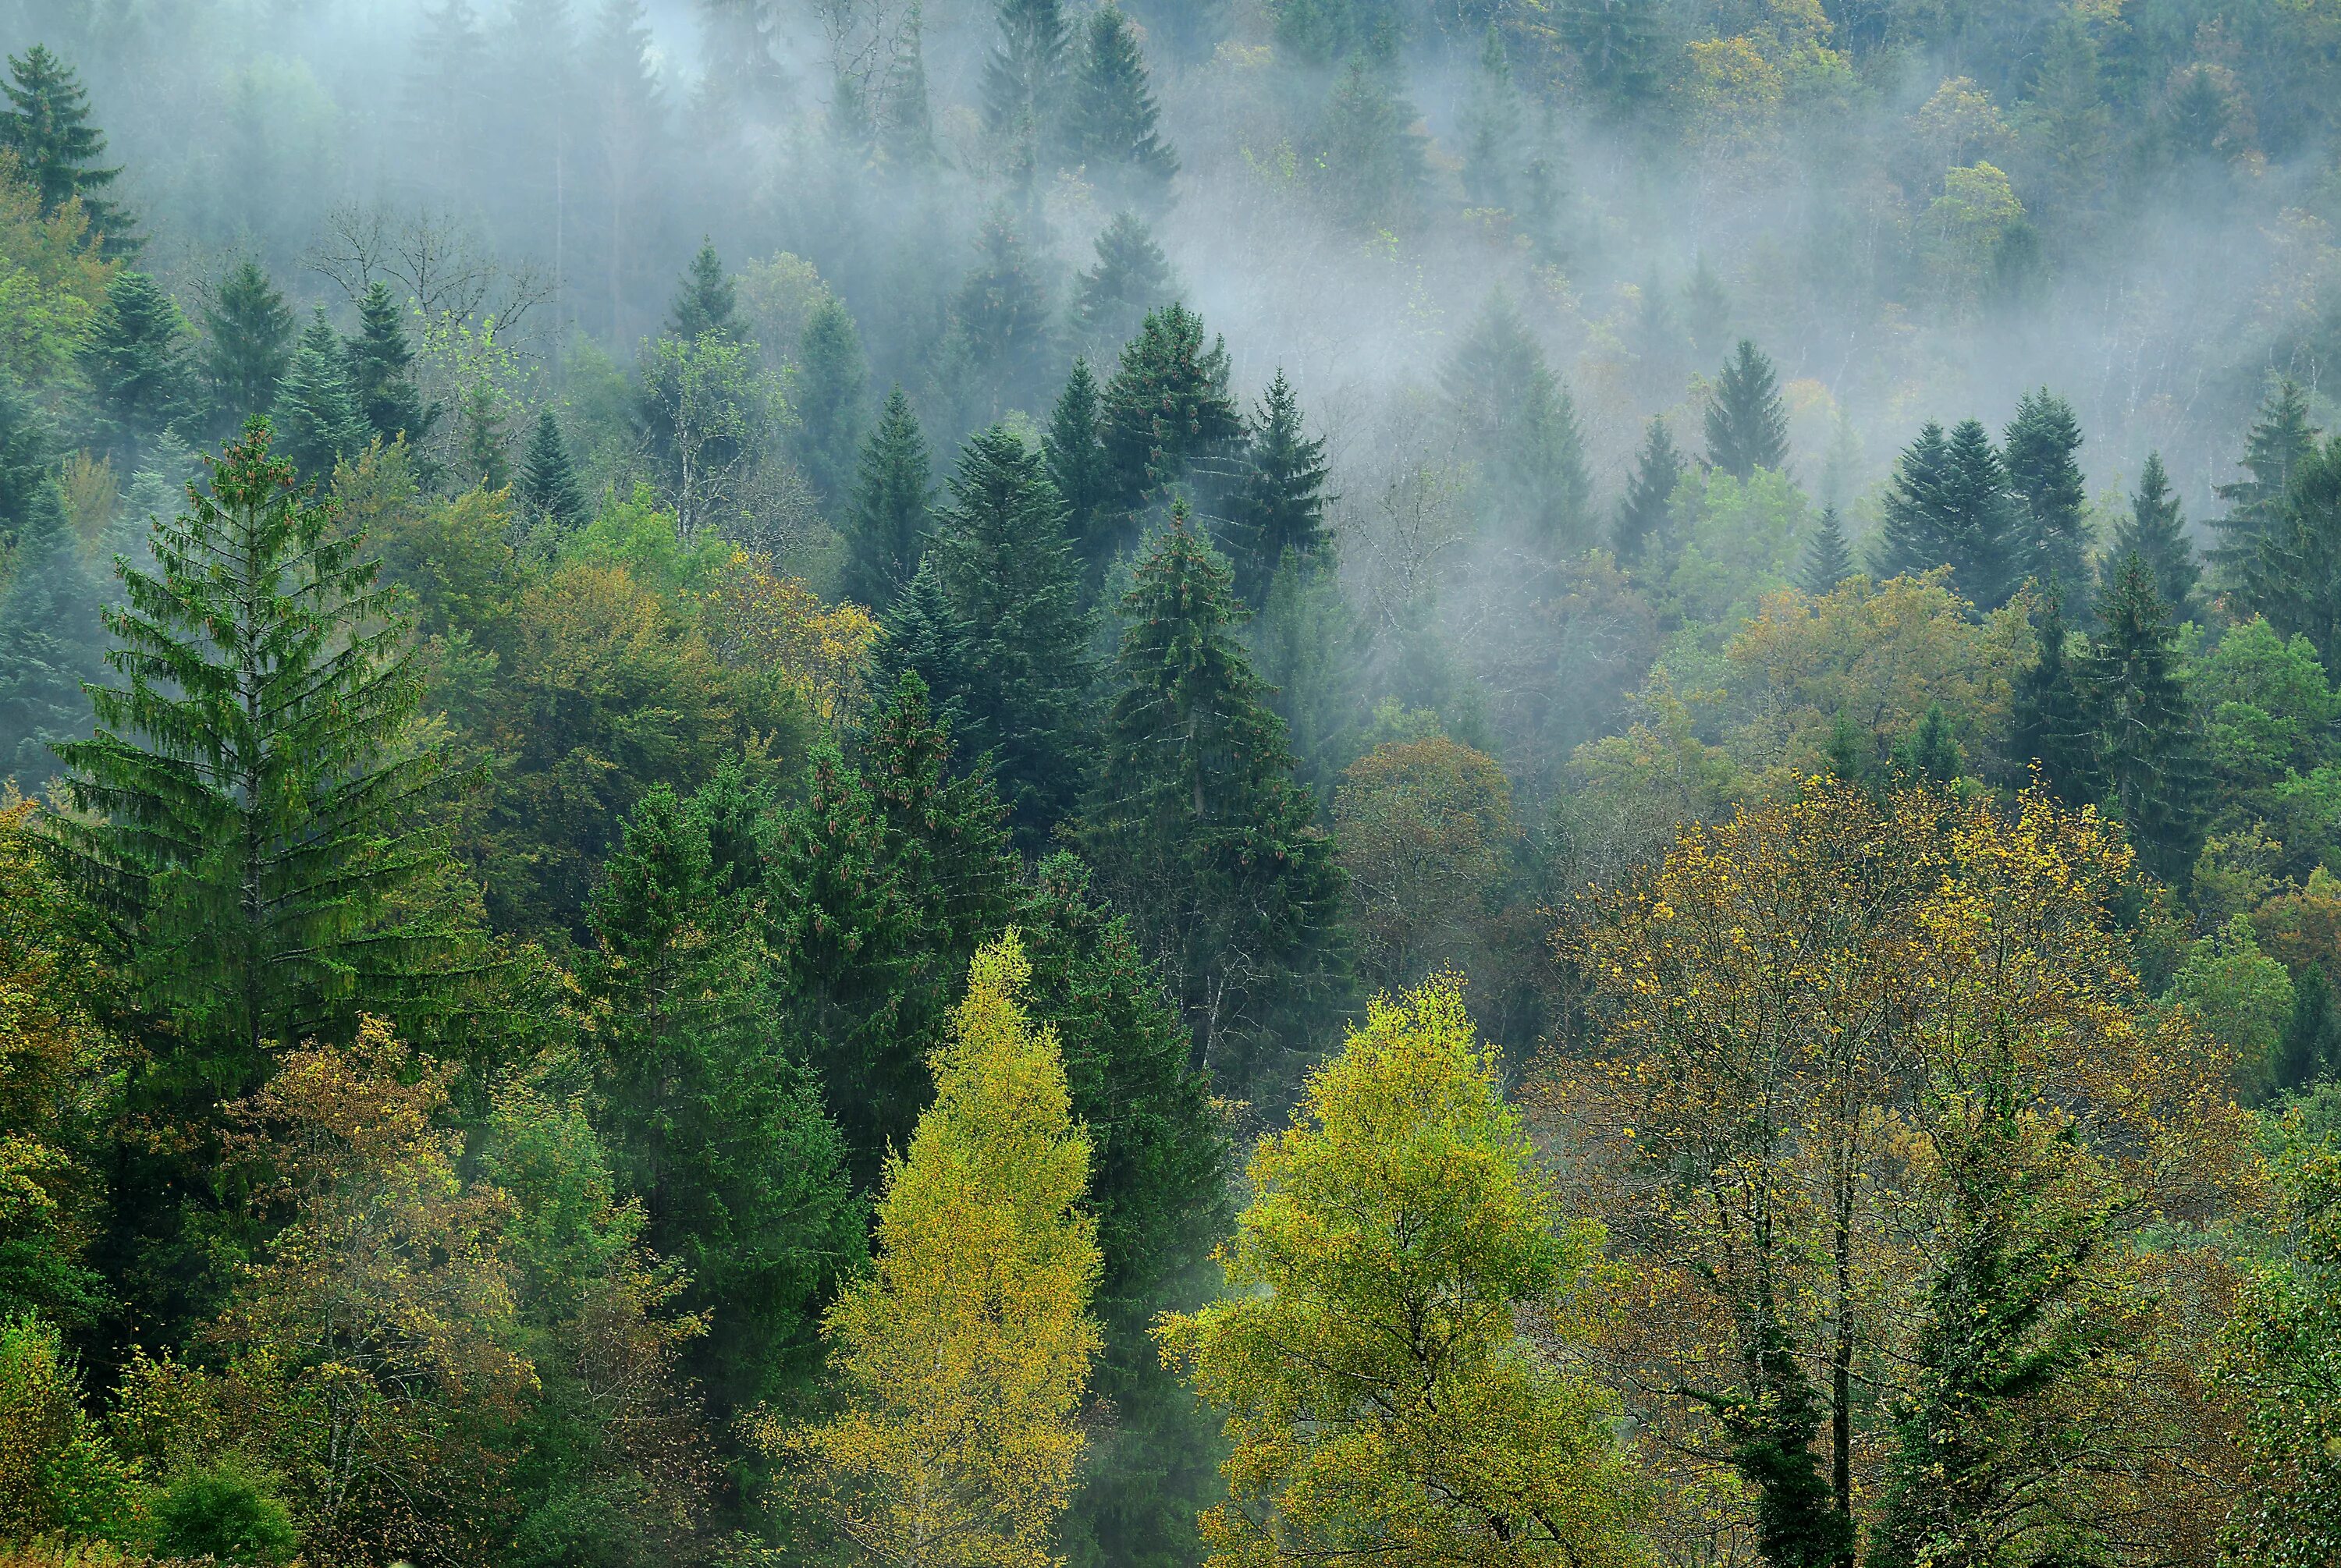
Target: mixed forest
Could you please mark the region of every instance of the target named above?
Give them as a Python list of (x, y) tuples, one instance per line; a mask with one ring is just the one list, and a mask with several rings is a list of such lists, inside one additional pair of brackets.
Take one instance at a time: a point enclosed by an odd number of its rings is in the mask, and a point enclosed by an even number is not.
[(2341, 1562), (2341, 10), (2290, 0), (0, 0), (0, 1568), (2317, 1568)]

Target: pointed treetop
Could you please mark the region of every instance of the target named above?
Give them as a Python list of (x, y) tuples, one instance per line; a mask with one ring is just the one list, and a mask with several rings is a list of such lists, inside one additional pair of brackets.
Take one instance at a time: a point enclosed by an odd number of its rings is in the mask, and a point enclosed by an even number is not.
[(99, 165), (106, 147), (106, 137), (90, 124), (87, 94), (75, 72), (44, 45), (35, 44), (22, 57), (9, 56), (10, 79), (0, 85), (8, 105), (0, 111), (0, 147), (15, 154), (22, 174), (38, 191), (44, 217), (78, 198), (91, 232), (101, 238), (104, 253), (115, 257), (133, 253), (141, 245), (129, 214), (100, 194), (120, 175), (121, 167)]
[(1783, 471), (1788, 457), (1788, 421), (1772, 363), (1749, 340), (1742, 339), (1714, 385), (1704, 418), (1708, 461), (1715, 467), (1744, 481), (1758, 469)]
[(733, 332), (737, 289), (734, 281), (726, 275), (722, 262), (711, 241), (703, 240), (685, 273), (671, 308), (670, 325), (674, 335), (688, 342), (708, 334), (729, 335)]

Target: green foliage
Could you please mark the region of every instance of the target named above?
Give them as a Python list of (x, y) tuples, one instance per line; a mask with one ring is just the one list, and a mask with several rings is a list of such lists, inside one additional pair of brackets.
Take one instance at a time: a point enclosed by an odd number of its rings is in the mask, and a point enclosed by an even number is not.
[(198, 357), (210, 392), (210, 415), (214, 427), (233, 430), (249, 414), (264, 412), (272, 404), (292, 359), (294, 326), (291, 310), (256, 262), (242, 262), (224, 278), (202, 313), (205, 339)]
[(126, 272), (115, 275), (80, 357), (99, 414), (101, 436), (113, 457), (125, 468), (133, 468), (148, 442), (190, 418), (194, 411), (194, 389), (184, 322), (174, 301), (147, 273)]
[(23, 56), (8, 56), (10, 81), (0, 84), (9, 105), (0, 112), (0, 147), (15, 154), (26, 177), (38, 188), (45, 215), (77, 200), (91, 233), (98, 236), (107, 255), (134, 253), (144, 243), (135, 233), (135, 221), (117, 203), (101, 194), (119, 176), (122, 168), (97, 166), (106, 149), (106, 137), (90, 124), (87, 94), (74, 69), (43, 45), (35, 43)]
[(1146, 208), (1166, 201), (1170, 184), (1180, 166), (1176, 154), (1159, 135), (1159, 115), (1135, 28), (1118, 8), (1109, 3), (1091, 15), (1073, 66), (1064, 131), (1071, 158), (1083, 165), (1090, 178), (1112, 198)]
[(1824, 508), (1814, 530), (1798, 572), (1798, 586), (1814, 597), (1825, 596), (1858, 571), (1838, 512), (1834, 506)]
[(996, 137), (1033, 144), (1045, 153), (1061, 140), (1072, 34), (1059, 0), (1001, 0), (996, 10), (1000, 38), (985, 62), (982, 77), (982, 109), (986, 129)]
[(373, 434), (349, 379), (343, 344), (320, 307), (301, 336), (277, 392), (271, 421), (282, 454), (313, 482), (329, 478), (336, 462), (362, 450)]
[(1145, 224), (1135, 213), (1126, 210), (1117, 213), (1096, 239), (1094, 264), (1075, 280), (1069, 307), (1069, 326), (1074, 342), (1085, 352), (1111, 355), (1138, 332), (1148, 313), (1175, 302), (1180, 293), (1166, 256)]
[(1201, 319), (1176, 303), (1147, 313), (1137, 337), (1125, 346), (1101, 402), (1100, 433), (1111, 485), (1111, 553), (1135, 542), (1137, 512), (1195, 481), (1219, 478), (1226, 472), (1243, 429), (1241, 413), (1229, 392), (1230, 362), (1223, 339), (1215, 337), (1206, 348)]
[(1918, 575), (1939, 566), (1951, 567), (1953, 587), (1979, 610), (1997, 609), (2022, 585), (2024, 568), (2020, 517), (2011, 497), (2005, 466), (1980, 421), (1962, 421), (1948, 437), (1939, 423), (1930, 421), (1900, 458), (1886, 504), (1878, 565), (1880, 576)]
[(386, 443), (403, 438), (411, 445), (420, 444), (436, 422), (437, 409), (426, 410), (413, 379), (414, 354), (407, 341), (398, 303), (384, 282), (375, 280), (359, 299), (360, 332), (345, 344), (348, 381), (358, 413), (372, 434)]
[(792, 403), (800, 422), (795, 439), (795, 452), (808, 481), (826, 506), (837, 506), (845, 499), (853, 479), (865, 414), (866, 370), (860, 337), (851, 315), (833, 295), (825, 295), (807, 318), (796, 352), (797, 373), (792, 385)]
[(0, 1320), (0, 1540), (14, 1543), (54, 1533), (70, 1540), (123, 1539), (134, 1522), (134, 1484), (132, 1472), (82, 1410), (79, 1372), (55, 1328), (27, 1314)]
[(2135, 552), (2148, 564), (2157, 593), (2180, 623), (2198, 618), (2197, 589), (2202, 571), (2187, 532), (2180, 501), (2171, 489), (2158, 452), (2149, 454), (2130, 502), (2129, 514), (2118, 521), (2105, 564), (2109, 568)]
[(2266, 537), (2281, 531), (2283, 504), (2295, 472), (2316, 454), (2317, 432), (2310, 422), (2306, 393), (2288, 377), (2272, 389), (2247, 436), (2246, 451), (2239, 463), (2246, 476), (2215, 487), (2215, 495), (2227, 506), (2226, 514), (2211, 521), (2218, 535), (2218, 543), (2209, 553), (2214, 564), (2232, 575), (2255, 556)]
[(862, 446), (851, 506), (845, 522), (844, 597), (882, 613), (911, 581), (927, 547), (932, 491), (927, 445), (907, 396), (898, 385), (889, 394), (877, 425)]
[(37, 508), (46, 505), (54, 488), (54, 476), (61, 443), (55, 423), (32, 392), (5, 368), (0, 368), (0, 538), (13, 547)]
[(2249, 550), (2223, 545), (2243, 608), (2266, 617), (2280, 634), (2306, 636), (2328, 669), (2341, 660), (2341, 437), (2320, 447), (2310, 442), (2291, 463), (2287, 488), (2262, 511)]
[(573, 464), (557, 420), (550, 408), (541, 410), (516, 483), (517, 497), (531, 519), (544, 521), (560, 532), (571, 532), (584, 525), (591, 511)]
[(2009, 759), (2017, 771), (2013, 782), (2028, 783), (2036, 768), (2040, 784), (2060, 799), (2076, 806), (2101, 799), (2104, 779), (2099, 738), (2088, 693), (2072, 656), (2074, 651), (2060, 601), (2052, 597), (2043, 610), (2035, 629), (2038, 656), (2017, 679), (2012, 697)]
[(174, 1475), (148, 1508), (147, 1537), (158, 1557), (184, 1559), (211, 1559), (223, 1563), (268, 1565), (286, 1562), (296, 1551), (300, 1541), (289, 1512), (263, 1481), (233, 1461)]
[(1552, 557), (1570, 553), (1590, 540), (1590, 482), (1572, 400), (1508, 294), (1499, 290), (1490, 297), (1441, 372), (1440, 385), (1465, 452), (1478, 465), (1480, 488), (1492, 521), (1505, 534)]
[(2191, 1008), (2210, 1037), (2236, 1053), (2239, 1077), (2246, 1087), (2263, 1097), (2278, 1086), (2280, 1047), (2294, 1023), (2296, 1003), (2295, 986), (2282, 965), (2261, 950), (2248, 918), (2239, 914), (2193, 945), (2174, 977), (2167, 1000)]
[(1612, 541), (1619, 566), (1629, 569), (1664, 566), (1649, 555), (1653, 547), (1666, 548), (1670, 500), (1685, 471), (1685, 463), (1662, 417), (1653, 417), (1647, 427), (1645, 441), (1621, 501)]
[(1715, 383), (1705, 411), (1706, 459), (1711, 465), (1744, 481), (1758, 468), (1784, 471), (1788, 456), (1788, 423), (1772, 363), (1749, 340), (1740, 340), (1734, 358), (1725, 365)]
[(1325, 101), (1314, 136), (1321, 192), (1335, 218), (1352, 228), (1367, 231), (1412, 228), (1418, 222), (1429, 176), (1425, 142), (1415, 127), (1417, 112), (1402, 93), (1392, 66), (1354, 56)]
[(1015, 221), (1004, 207), (995, 209), (985, 221), (978, 243), (978, 260), (953, 300), (954, 347), (961, 357), (962, 372), (971, 378), (970, 412), (979, 419), (991, 419), (1032, 400), (1040, 389), (1051, 349), (1049, 327), (1051, 311), (1046, 286)]
[(669, 329), (673, 335), (689, 342), (708, 335), (726, 336), (733, 333), (737, 295), (737, 283), (727, 275), (712, 242), (703, 240), (679, 285), (670, 308)]
[(2108, 802), (2121, 818), (2146, 866), (2174, 885), (2183, 883), (2202, 841), (2207, 819), (2208, 771), (2203, 762), (2197, 715), (2177, 668), (2174, 631), (2142, 558), (2129, 557), (2097, 608), (2100, 627), (2081, 671), (2094, 726), (2100, 735)]
[(1112, 478), (1101, 436), (1101, 402), (1098, 386), (1085, 359), (1077, 357), (1041, 437), (1041, 448), (1051, 478), (1065, 508), (1066, 533), (1084, 568), (1086, 588), (1093, 590), (1103, 570), (1114, 531), (1111, 525)]
[(58, 771), (51, 744), (80, 739), (91, 731), (91, 709), (82, 685), (103, 675), (105, 640), (98, 587), (82, 558), (54, 484), (42, 487), (12, 559), (13, 571), (0, 598), (0, 789), (11, 781), (26, 794), (36, 794)]
[(1248, 606), (1258, 608), (1288, 560), (1301, 571), (1328, 554), (1331, 543), (1326, 522), (1328, 465), (1324, 438), (1307, 435), (1298, 399), (1280, 368), (1269, 386), (1250, 427), (1249, 462), (1230, 503), (1230, 519), (1221, 534), (1233, 565), (1237, 595)]
[(2043, 389), (2024, 394), (2003, 436), (2004, 461), (2010, 493), (2018, 511), (2017, 571), (2080, 608), (2089, 583), (2087, 570), (2086, 484), (2075, 457), (2083, 439), (2070, 403)]

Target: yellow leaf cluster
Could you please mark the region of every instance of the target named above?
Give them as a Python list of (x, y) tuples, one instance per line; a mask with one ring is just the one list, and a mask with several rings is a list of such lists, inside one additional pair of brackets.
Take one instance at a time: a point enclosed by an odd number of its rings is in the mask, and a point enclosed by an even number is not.
[(704, 603), (709, 644), (728, 661), (770, 673), (801, 694), (823, 719), (833, 721), (858, 711), (866, 699), (868, 673), (879, 628), (868, 610), (850, 602), (825, 605), (802, 579), (777, 573), (770, 556), (735, 551)]

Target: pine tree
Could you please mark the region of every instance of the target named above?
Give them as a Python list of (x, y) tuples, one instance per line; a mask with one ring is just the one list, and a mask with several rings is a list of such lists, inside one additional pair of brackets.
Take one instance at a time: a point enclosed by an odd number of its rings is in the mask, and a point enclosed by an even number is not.
[(2087, 586), (2086, 551), (2087, 538), (2086, 482), (2074, 455), (2084, 440), (2070, 403), (2043, 389), (2021, 396), (2015, 416), (2004, 433), (2004, 457), (2010, 490), (2019, 510), (2020, 572), (2078, 604)]
[(1041, 386), (1050, 351), (1050, 304), (1041, 275), (1009, 213), (996, 208), (984, 223), (979, 242), (978, 262), (959, 290), (951, 307), (956, 344), (981, 390), (976, 412), (992, 417), (1023, 404)]
[(1945, 565), (1951, 567), (1953, 587), (1982, 611), (1998, 608), (2020, 585), (2019, 523), (1998, 455), (1980, 422), (1963, 421), (1947, 438), (1939, 423), (1930, 421), (1902, 455), (1886, 503), (1878, 575), (1916, 575)]
[(898, 385), (890, 392), (874, 430), (862, 446), (844, 531), (846, 550), (842, 590), (846, 598), (882, 613), (911, 580), (925, 550), (931, 526), (929, 511), (932, 494), (928, 449), (907, 396)]
[(284, 456), (312, 479), (329, 481), (335, 461), (364, 450), (370, 432), (348, 379), (342, 342), (320, 306), (301, 337), (277, 394), (271, 419)]
[(1051, 480), (1065, 508), (1067, 537), (1084, 565), (1088, 587), (1093, 591), (1111, 550), (1112, 481), (1101, 435), (1101, 402), (1099, 390), (1085, 359), (1077, 358), (1042, 436), (1042, 450)]
[(1124, 626), (1098, 786), (1081, 835), (1105, 892), (1131, 914), (1145, 948), (1172, 982), (1192, 1037), (1193, 1061), (1236, 1092), (1255, 1097), (1290, 1093), (1292, 1067), (1317, 1044), (1317, 1030), (1348, 996), (1348, 939), (1341, 908), (1347, 888), (1308, 792), (1297, 784), (1285, 729), (1232, 634), (1242, 614), (1232, 595), (1230, 571), (1177, 507), (1122, 603)]
[(83, 684), (102, 677), (105, 641), (98, 590), (83, 561), (55, 483), (41, 485), (10, 559), (11, 573), (0, 600), (0, 794), (9, 784), (35, 798), (59, 770), (51, 745), (85, 738), (91, 729), (91, 706)]
[(1827, 596), (1846, 580), (1858, 574), (1858, 569), (1838, 511), (1834, 506), (1824, 508), (1799, 572), (1798, 584), (1808, 594), (1817, 598)]
[(824, 504), (833, 509), (845, 500), (852, 483), (856, 455), (862, 439), (867, 372), (860, 338), (852, 317), (834, 294), (825, 294), (809, 315), (800, 339), (792, 402), (800, 421), (795, 439), (799, 465)]
[(1659, 568), (1663, 564), (1649, 558), (1653, 544), (1664, 547), (1669, 527), (1670, 499), (1687, 467), (1662, 416), (1653, 416), (1647, 428), (1645, 442), (1621, 503), (1614, 534), (1614, 546), (1619, 564), (1629, 569)]
[(2011, 732), (2008, 755), (2016, 769), (2010, 782), (2020, 789), (2028, 783), (2037, 766), (2039, 781), (2061, 800), (2075, 807), (2097, 803), (2105, 794), (2099, 739), (2082, 674), (2069, 657), (2068, 633), (2060, 601), (2051, 594), (2035, 628), (2037, 653), (2035, 663), (2015, 680), (2011, 700)]
[(2173, 886), (2183, 885), (2194, 864), (2207, 825), (2207, 769), (2201, 755), (2196, 717), (2178, 672), (2175, 634), (2144, 559), (2134, 555), (2126, 560), (2097, 610), (2101, 626), (2080, 671), (2093, 729), (2099, 735), (2107, 800), (2120, 816), (2145, 867)]
[(1409, 228), (1416, 222), (1429, 176), (1425, 142), (1414, 127), (1419, 116), (1394, 78), (1395, 64), (1375, 65), (1361, 56), (1353, 59), (1329, 95), (1315, 136), (1324, 194), (1336, 216), (1354, 229)]
[(1215, 337), (1207, 349), (1201, 318), (1176, 303), (1146, 314), (1137, 337), (1125, 346), (1101, 401), (1101, 436), (1112, 481), (1114, 550), (1130, 541), (1133, 514), (1198, 477), (1219, 478), (1227, 474), (1242, 432), (1242, 416), (1229, 391), (1230, 366), (1224, 339)]
[(1119, 9), (1110, 3), (1091, 15), (1074, 65), (1066, 128), (1070, 154), (1086, 167), (1091, 181), (1116, 197), (1148, 208), (1166, 201), (1170, 184), (1180, 166), (1176, 153), (1159, 137), (1159, 114), (1135, 30)]
[(212, 303), (202, 312), (206, 340), (201, 352), (201, 365), (211, 388), (211, 412), (214, 424), (232, 427), (249, 414), (269, 409), (292, 358), (294, 324), (291, 311), (258, 264), (243, 262), (223, 280)]
[(38, 191), (43, 216), (51, 215), (70, 201), (78, 200), (91, 233), (100, 238), (102, 253), (113, 258), (134, 253), (143, 243), (135, 234), (135, 222), (116, 203), (101, 194), (119, 175), (122, 168), (97, 166), (106, 149), (106, 137), (89, 123), (88, 96), (75, 72), (44, 45), (35, 43), (23, 57), (9, 56), (10, 81), (0, 85), (9, 106), (0, 112), (0, 148), (15, 153), (21, 174)]
[(1468, 453), (1478, 461), (1489, 502), (1500, 525), (1544, 550), (1565, 553), (1582, 546), (1591, 533), (1590, 481), (1572, 402), (1508, 294), (1499, 289), (1490, 298), (1441, 373), (1441, 388)]
[(529, 516), (564, 532), (573, 531), (590, 519), (590, 507), (573, 469), (557, 421), (549, 407), (540, 412), (518, 479), (518, 495)]
[(1265, 600), (1271, 582), (1289, 559), (1303, 564), (1318, 560), (1330, 546), (1324, 516), (1330, 498), (1325, 488), (1329, 474), (1324, 439), (1307, 436), (1297, 398), (1280, 367), (1250, 423), (1249, 459), (1241, 483), (1231, 499), (1230, 521), (1224, 531), (1239, 600), (1255, 610)]
[(435, 411), (425, 411), (413, 375), (413, 353), (407, 341), (397, 303), (387, 284), (378, 280), (370, 284), (359, 302), (360, 332), (345, 344), (348, 379), (361, 415), (370, 431), (386, 444), (403, 438), (411, 445), (419, 444), (435, 421)]
[(1134, 213), (1125, 211), (1118, 213), (1096, 239), (1096, 263), (1075, 281), (1070, 308), (1070, 323), (1074, 342), (1086, 351), (1114, 353), (1138, 332), (1147, 313), (1174, 302), (1179, 292), (1167, 259), (1147, 227)]
[(2269, 395), (2250, 431), (2241, 464), (2248, 477), (2214, 487), (2214, 494), (2227, 506), (2226, 515), (2210, 521), (2219, 538), (2208, 555), (2214, 566), (2231, 575), (2240, 571), (2243, 562), (2253, 555), (2261, 539), (2276, 527), (2295, 470), (2316, 452), (2317, 432), (2309, 422), (2307, 398), (2301, 387), (2287, 377)]
[(1064, 107), (1071, 34), (1060, 0), (1000, 0), (996, 12), (1001, 38), (985, 65), (982, 80), (982, 105), (986, 129), (1002, 141), (1023, 141), (1046, 159), (1052, 159)]
[(737, 298), (737, 283), (727, 275), (711, 240), (703, 240), (682, 279), (669, 310), (670, 333), (688, 342), (706, 335), (732, 336)]
[(1771, 361), (1746, 339), (1741, 339), (1733, 360), (1726, 364), (1714, 385), (1705, 412), (1706, 453), (1710, 465), (1745, 482), (1758, 468), (1782, 471), (1788, 458), (1788, 422)]
[(173, 299), (146, 273), (125, 271), (115, 277), (81, 352), (81, 362), (98, 412), (103, 441), (122, 471), (134, 471), (146, 443), (192, 416), (194, 390), (184, 321)]
[(2292, 468), (2286, 488), (2252, 533), (2249, 552), (2233, 560), (2229, 570), (2237, 585), (2236, 596), (2245, 612), (2263, 615), (2282, 636), (2306, 635), (2327, 669), (2341, 669), (2341, 438), (2319, 447), (2313, 443)]
[(2202, 571), (2187, 532), (2179, 499), (2170, 488), (2159, 452), (2150, 453), (2142, 471), (2137, 489), (2130, 499), (2130, 514), (2117, 524), (2107, 566), (2136, 554), (2145, 560), (2154, 579), (2157, 593), (2177, 621), (2192, 620), (2197, 612), (2197, 591)]
[(1086, 649), (1090, 633), (1073, 558), (1066, 541), (1061, 504), (1040, 453), (1005, 427), (994, 426), (970, 440), (949, 482), (950, 501), (936, 512), (931, 559), (953, 619), (969, 632), (958, 660), (967, 680), (954, 721), (955, 739), (966, 756), (988, 755), (1020, 843), (1037, 851), (1055, 825), (1070, 816), (1086, 785), (1092, 739)]

